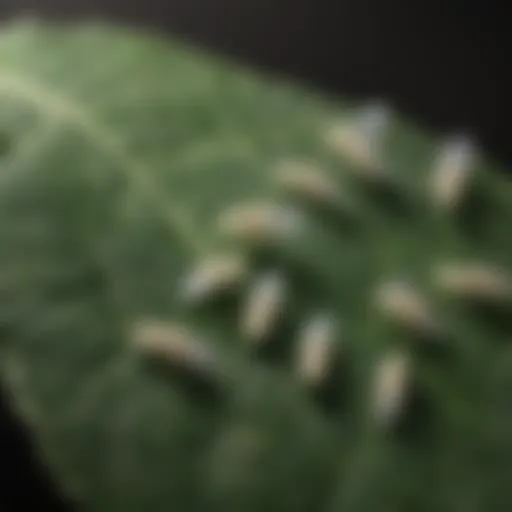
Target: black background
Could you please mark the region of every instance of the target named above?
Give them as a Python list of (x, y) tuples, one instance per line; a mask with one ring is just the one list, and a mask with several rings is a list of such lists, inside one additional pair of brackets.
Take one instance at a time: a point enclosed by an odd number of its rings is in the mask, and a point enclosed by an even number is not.
[[(101, 18), (154, 27), (202, 44), (210, 48), (257, 67), (286, 74), (331, 92), (358, 97), (376, 96), (388, 99), (400, 110), (431, 128), (441, 131), (464, 129), (475, 133), (489, 153), (507, 165), (512, 163), (511, 100), (512, 80), (508, 75), (511, 54), (510, 17), (506, 15), (506, 2), (449, 0), (442, 2), (418, 0), (155, 0), (134, 1), (106, 0), (0, 0), (0, 14), (4, 20), (21, 13), (37, 13), (49, 17), (72, 18)], [(0, 481), (0, 510), (30, 510), (36, 505), (39, 510), (47, 503), (58, 509), (43, 471), (33, 460), (20, 427), (6, 411), (4, 398), (0, 408), (0, 462), (5, 470)]]

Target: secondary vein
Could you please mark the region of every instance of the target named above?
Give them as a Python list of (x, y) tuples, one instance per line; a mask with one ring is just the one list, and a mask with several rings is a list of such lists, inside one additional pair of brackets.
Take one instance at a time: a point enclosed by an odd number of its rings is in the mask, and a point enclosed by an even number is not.
[(157, 182), (150, 168), (130, 154), (123, 141), (91, 115), (77, 101), (70, 98), (61, 91), (54, 91), (44, 86), (35, 83), (22, 75), (2, 70), (0, 74), (0, 96), (4, 96), (30, 104), (50, 116), (56, 117), (76, 127), (105, 154), (115, 161), (136, 187), (145, 191), (152, 198), (152, 203), (160, 212), (162, 216), (173, 232), (177, 234), (195, 255), (200, 255), (209, 252), (209, 245), (204, 234), (199, 232), (189, 213), (173, 198), (167, 197)]

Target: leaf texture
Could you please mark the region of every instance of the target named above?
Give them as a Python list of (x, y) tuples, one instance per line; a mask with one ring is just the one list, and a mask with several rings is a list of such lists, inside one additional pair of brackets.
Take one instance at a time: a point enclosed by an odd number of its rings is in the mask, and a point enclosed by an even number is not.
[[(493, 259), (512, 269), (512, 186), (484, 157), (478, 160), (474, 181), (482, 201), (465, 216), (438, 216), (427, 203), (427, 181), (440, 141), (393, 116), (382, 157), (397, 176), (406, 214), (394, 210), (398, 203), (372, 196), (347, 169), (350, 164), (326, 149), (323, 133), (333, 123), (351, 116), (355, 110), (311, 91), (252, 73), (169, 40), (131, 30), (90, 24), (70, 27), (23, 23), (3, 27), (0, 37), (0, 355), (2, 378), (12, 393), (14, 405), (32, 429), (42, 457), (80, 510), (125, 512), (177, 510), (262, 511), (509, 511), (512, 501), (508, 483), (512, 468), (508, 423), (511, 404), (504, 400), (512, 331), (510, 319), (490, 319), (469, 313), (428, 285), (431, 263), (447, 257)], [(291, 327), (263, 354), (252, 352), (238, 330), (242, 290), (232, 300), (189, 309), (176, 298), (179, 280), (194, 264), (233, 245), (219, 234), (214, 220), (226, 208), (237, 202), (272, 198), (285, 202), (275, 180), (275, 166), (282, 158), (315, 161), (357, 203), (359, 215), (354, 230), (342, 225), (337, 217), (307, 210), (305, 233), (270, 252), (263, 260), (282, 271), (292, 287), (286, 318)], [(148, 365), (128, 346), (129, 327), (140, 316), (186, 321), (217, 352), (226, 376), (219, 394), (186, 384), (172, 372)], [(425, 353), (421, 345), (383, 320), (372, 305), (372, 290), (379, 278), (406, 275), (418, 282), (453, 334), (441, 359)], [(413, 347), (416, 384), (422, 398), (405, 430), (389, 435), (373, 430), (366, 416), (371, 366), (385, 349), (397, 346)], [(343, 368), (337, 369), (329, 392), (319, 397), (302, 388), (291, 368), (294, 333), (304, 316), (319, 309), (328, 309), (344, 328), (339, 342)]]

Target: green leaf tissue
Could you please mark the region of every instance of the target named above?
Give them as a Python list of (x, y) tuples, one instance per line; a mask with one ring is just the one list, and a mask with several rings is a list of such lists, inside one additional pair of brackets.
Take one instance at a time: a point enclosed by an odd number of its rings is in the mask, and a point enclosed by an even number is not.
[(73, 26), (15, 22), (0, 30), (0, 377), (15, 410), (31, 432), (40, 459), (50, 470), (62, 494), (86, 512), (411, 512), (506, 512), (512, 505), (512, 183), (467, 133), (433, 135), (404, 118), (383, 100), (342, 101), (274, 77), (265, 77), (174, 41), (138, 30), (91, 23)]

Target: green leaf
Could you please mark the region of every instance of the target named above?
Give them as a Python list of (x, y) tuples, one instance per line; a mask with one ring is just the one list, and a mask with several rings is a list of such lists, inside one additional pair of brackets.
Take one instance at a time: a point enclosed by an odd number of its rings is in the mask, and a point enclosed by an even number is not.
[[(429, 285), (431, 265), (445, 258), (481, 258), (511, 265), (512, 186), (487, 159), (479, 157), (472, 182), (480, 202), (462, 215), (441, 215), (429, 204), (427, 183), (440, 141), (393, 115), (385, 138), (383, 163), (395, 173), (404, 211), (396, 211), (397, 203), (372, 195), (360, 182), (350, 161), (334, 154), (325, 144), (326, 129), (358, 112), (314, 91), (264, 78), (171, 41), (126, 29), (94, 25), (65, 27), (22, 23), (3, 27), (0, 38), (0, 263), (1, 375), (59, 485), (83, 510), (115, 512), (180, 510), (259, 511), (509, 511), (512, 501), (509, 483), (512, 470), (509, 421), (512, 403), (504, 399), (510, 367), (510, 321), (473, 314)], [(216, 217), (235, 203), (260, 199), (288, 202), (276, 182), (275, 165), (283, 158), (316, 162), (355, 203), (357, 214), (352, 230), (341, 221), (342, 213), (327, 214), (296, 202), (307, 220), (301, 235), (262, 252), (245, 245), (255, 276), (260, 267), (278, 267), (289, 282), (291, 303), (286, 311), (287, 328), (264, 351), (251, 348), (239, 331), (240, 308), (246, 293), (245, 284), (231, 298), (190, 308), (177, 298), (181, 279), (196, 263), (235, 244), (217, 230)], [(139, 317), (186, 322), (214, 352), (223, 372), (220, 387), (197, 388), (172, 369), (149, 364), (130, 344), (130, 327)], [(372, 305), (374, 284), (398, 273), (416, 280), (451, 332), (440, 357), (433, 357), (413, 336), (389, 323)], [(424, 407), (405, 410), (410, 421), (400, 430), (387, 434), (373, 428), (367, 414), (373, 366), (383, 352), (404, 345), (413, 353), (415, 385)], [(329, 376), (329, 385), (319, 394), (309, 393), (295, 376), (293, 364), (294, 337), (301, 320), (319, 309), (330, 311), (342, 327), (338, 343), (342, 366)]]

